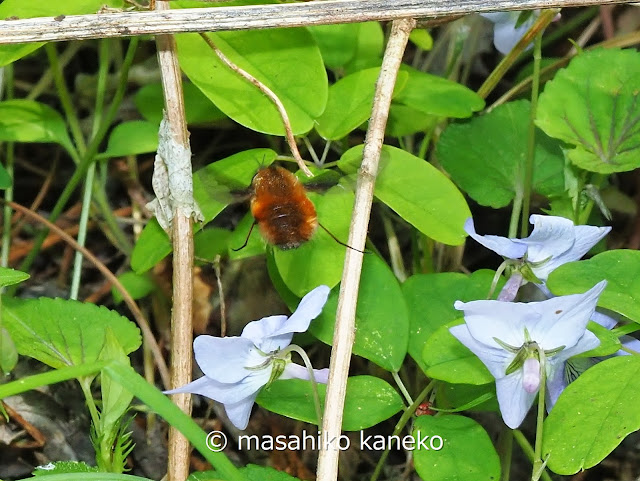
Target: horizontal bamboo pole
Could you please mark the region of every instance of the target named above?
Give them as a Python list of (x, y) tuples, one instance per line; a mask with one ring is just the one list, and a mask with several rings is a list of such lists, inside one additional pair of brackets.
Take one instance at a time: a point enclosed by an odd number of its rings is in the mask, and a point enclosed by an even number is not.
[(208, 8), (180, 9), (161, 11), (126, 12), (4, 20), (0, 22), (0, 44), (8, 44), (164, 34), (192, 32), (242, 30), (388, 20), (404, 18), (431, 18), (480, 12), (597, 5), (621, 3), (630, 3), (630, 0), (419, 0), (328, 0), (299, 3)]

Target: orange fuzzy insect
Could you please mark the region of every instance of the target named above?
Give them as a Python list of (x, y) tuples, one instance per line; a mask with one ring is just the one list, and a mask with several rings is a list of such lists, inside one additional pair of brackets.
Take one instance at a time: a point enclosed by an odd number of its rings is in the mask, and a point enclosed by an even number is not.
[(253, 178), (250, 190), (250, 207), (254, 220), (243, 246), (232, 250), (239, 251), (246, 246), (254, 226), (257, 224), (264, 239), (270, 244), (284, 250), (295, 249), (311, 239), (319, 225), (324, 230), (338, 243), (348, 248), (362, 252), (347, 245), (339, 240), (321, 224), (318, 222), (315, 207), (307, 195), (306, 189), (294, 174), (281, 167), (272, 165), (260, 168)]
[(284, 250), (293, 249), (310, 240), (318, 226), (316, 211), (314, 206), (307, 196), (305, 188), (291, 172), (279, 166), (270, 166), (259, 169), (253, 179), (251, 185), (252, 191), (250, 208), (256, 223), (259, 227), (261, 233), (267, 242)]

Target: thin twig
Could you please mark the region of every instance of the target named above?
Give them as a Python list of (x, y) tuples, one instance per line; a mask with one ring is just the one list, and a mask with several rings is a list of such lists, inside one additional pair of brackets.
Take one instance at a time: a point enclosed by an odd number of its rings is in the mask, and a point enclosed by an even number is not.
[[(354, 206), (348, 242), (355, 249), (348, 249), (346, 253), (335, 324), (329, 376), (326, 394), (324, 418), (322, 430), (326, 440), (337, 440), (341, 430), (344, 403), (350, 359), (355, 335), (355, 317), (363, 255), (360, 251), (364, 250), (379, 160), (393, 91), (397, 75), (409, 36), (416, 23), (413, 18), (393, 21), (390, 37), (386, 49), (376, 89), (371, 117), (366, 136), (363, 158), (357, 181)], [(335, 442), (331, 442), (319, 452), (317, 481), (333, 481), (337, 479), (339, 449)]]
[(135, 319), (142, 332), (144, 338), (152, 350), (159, 373), (165, 388), (169, 388), (169, 372), (166, 364), (159, 347), (146, 319), (133, 299), (115, 275), (96, 257), (87, 249), (79, 245), (73, 237), (68, 234), (62, 229), (38, 214), (15, 202), (6, 202), (15, 210), (21, 212), (25, 215), (43, 224), (50, 230), (54, 232), (76, 250), (81, 252), (85, 258), (95, 266), (113, 285), (120, 293)]
[[(173, 251), (173, 304), (171, 326), (171, 357), (172, 389), (190, 383), (192, 376), (192, 341), (193, 329), (192, 325), (193, 303), (193, 257), (194, 253), (192, 223), (191, 215), (177, 206), (174, 211), (172, 235)], [(165, 102), (165, 118), (168, 122), (172, 140), (186, 151), (190, 148), (185, 111), (180, 67), (178, 63), (176, 42), (172, 36), (156, 36), (156, 42)], [(188, 439), (172, 426), (169, 432), (169, 447), (167, 480), (172, 481), (183, 481), (188, 477), (190, 464), (189, 460), (191, 448)], [(172, 395), (173, 402), (185, 413), (191, 414), (191, 395), (186, 393)], [(165, 0), (156, 0), (155, 10), (165, 12), (169, 10), (169, 2)], [(178, 159), (163, 159), (166, 164), (175, 163)], [(191, 165), (187, 162), (189, 171)]]
[(12, 20), (0, 21), (0, 44), (26, 43), (114, 37), (167, 34), (186, 32), (207, 32), (292, 27), (314, 25), (352, 23), (395, 20), (401, 18), (431, 18), (491, 11), (544, 9), (622, 3), (629, 3), (633, 0), (458, 0), (454, 2), (450, 0), (393, 0), (328, 0), (298, 3), (183, 9), (164, 11), (128, 12)]
[(290, 121), (288, 115), (284, 106), (276, 94), (267, 86), (248, 72), (236, 65), (227, 57), (220, 50), (206, 34), (202, 33), (200, 35), (219, 58), (225, 65), (251, 83), (255, 86), (274, 103), (281, 117), (285, 131), (285, 136), (293, 156), (301, 170), (309, 177), (313, 177), (313, 174), (305, 164), (299, 152), (292, 130)]

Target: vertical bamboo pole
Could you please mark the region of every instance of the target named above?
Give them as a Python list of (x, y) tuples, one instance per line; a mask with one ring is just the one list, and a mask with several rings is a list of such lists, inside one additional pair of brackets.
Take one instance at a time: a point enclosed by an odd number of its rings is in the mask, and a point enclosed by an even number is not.
[[(171, 383), (173, 388), (186, 384), (191, 381), (192, 371), (192, 314), (193, 280), (192, 274), (193, 254), (192, 221), (189, 213), (176, 209), (173, 220), (173, 303), (171, 329)], [(176, 41), (172, 36), (156, 36), (156, 42), (165, 102), (166, 115), (173, 140), (185, 148), (189, 150), (189, 141), (185, 115), (181, 75), (177, 57)], [(169, 433), (168, 481), (183, 481), (188, 477), (189, 471), (190, 446), (188, 440), (178, 431), (171, 426)], [(175, 394), (172, 399), (184, 412), (191, 413), (191, 394)], [(170, 8), (168, 0), (156, 0), (155, 10), (166, 10)]]
[[(339, 439), (341, 432), (346, 385), (353, 343), (355, 336), (355, 317), (363, 254), (353, 249), (347, 249), (346, 254), (336, 317), (330, 366), (330, 372), (325, 401), (325, 408), (322, 431), (323, 441), (319, 455), (317, 475), (317, 481), (336, 481), (338, 474)], [(358, 175), (353, 213), (350, 230), (348, 244), (359, 250), (364, 250), (379, 160), (394, 86), (409, 35), (415, 25), (415, 19), (403, 19), (394, 21), (376, 87), (372, 114), (366, 136), (363, 159)]]

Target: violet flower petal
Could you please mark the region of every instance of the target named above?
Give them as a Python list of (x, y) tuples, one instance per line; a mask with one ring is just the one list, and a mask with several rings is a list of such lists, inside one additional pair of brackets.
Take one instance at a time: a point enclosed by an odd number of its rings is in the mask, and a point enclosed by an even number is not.
[[(310, 380), (308, 371), (306, 367), (293, 363), (287, 363), (283, 372), (279, 379), (295, 379)], [(327, 384), (329, 373), (328, 367), (323, 369), (313, 369), (315, 381), (318, 383)]]
[(238, 382), (252, 372), (244, 368), (254, 366), (262, 361), (254, 357), (255, 346), (251, 340), (240, 337), (228, 337), (222, 338), (200, 334), (194, 341), (193, 345), (196, 362), (206, 376), (219, 382), (228, 383)]
[(517, 239), (509, 239), (504, 237), (492, 235), (480, 235), (476, 233), (473, 220), (470, 216), (465, 222), (464, 229), (467, 234), (479, 243), (489, 249), (506, 258), (513, 259), (519, 259), (523, 257), (527, 251), (527, 245), (523, 244)]

